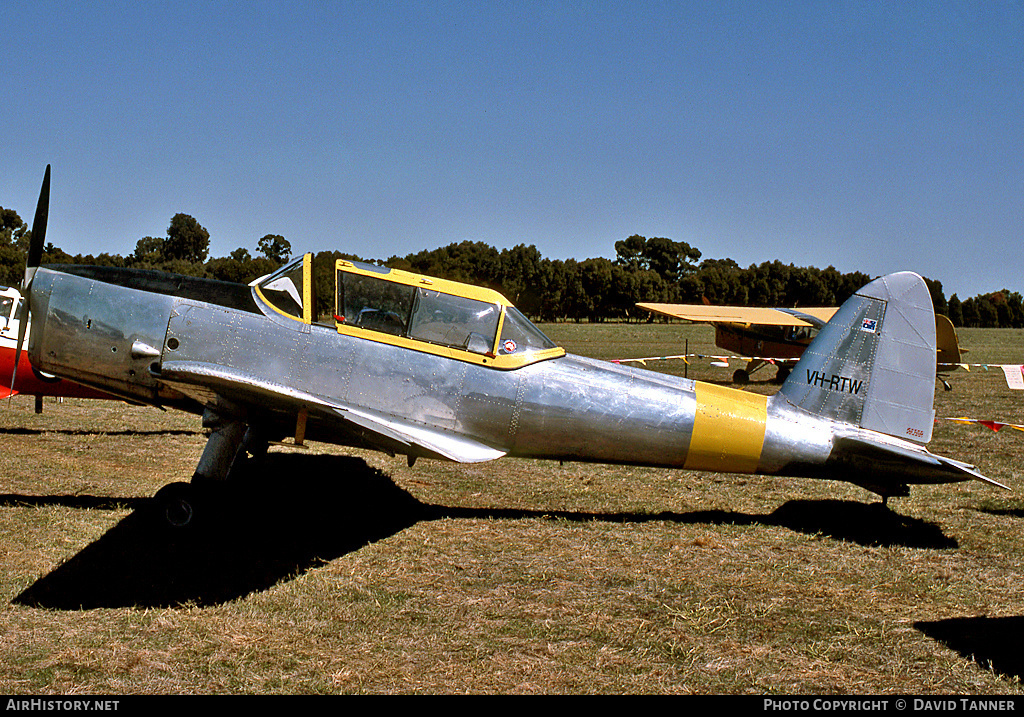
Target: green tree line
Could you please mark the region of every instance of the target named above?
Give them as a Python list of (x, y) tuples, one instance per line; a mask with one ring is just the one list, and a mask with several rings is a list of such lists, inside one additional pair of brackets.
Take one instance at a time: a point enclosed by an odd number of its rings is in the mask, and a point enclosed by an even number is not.
[[(318, 311), (329, 314), (332, 310), (334, 259), (346, 258), (489, 287), (501, 292), (532, 319), (543, 321), (650, 321), (649, 313), (636, 308), (637, 302), (702, 303), (754, 306), (810, 307), (839, 305), (873, 277), (861, 272), (843, 273), (834, 268), (799, 267), (776, 260), (743, 268), (731, 259), (701, 259), (701, 251), (683, 241), (634, 235), (615, 243), (616, 258), (546, 259), (535, 246), (520, 245), (501, 250), (481, 242), (465, 241), (400, 257), (364, 258), (339, 252), (316, 253)], [(225, 257), (209, 258), (210, 234), (194, 217), (180, 213), (172, 216), (165, 237), (141, 237), (131, 254), (69, 255), (49, 242), (45, 248), (43, 263), (94, 264), (160, 270), (245, 284), (276, 269), (290, 258), (291, 245), (282, 235), (268, 234), (256, 241), (255, 255), (241, 246)], [(1020, 293), (1005, 290), (961, 300), (955, 294), (946, 301), (940, 281), (925, 278), (937, 312), (948, 314), (955, 326), (1024, 328), (1024, 310)], [(0, 207), (0, 284), (17, 286), (24, 272), (24, 258), (32, 232), (15, 211)]]

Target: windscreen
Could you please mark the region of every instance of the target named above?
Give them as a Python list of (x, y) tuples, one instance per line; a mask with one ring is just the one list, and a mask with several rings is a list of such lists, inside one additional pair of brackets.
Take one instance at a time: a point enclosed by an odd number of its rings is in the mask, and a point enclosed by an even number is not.
[(296, 261), (282, 268), (260, 281), (257, 285), (266, 300), (282, 312), (300, 319), (304, 318), (303, 295), (303, 258)]
[(506, 310), (499, 346), (499, 354), (507, 354), (528, 353), (556, 348), (556, 345), (523, 315), (516, 308), (509, 306)]

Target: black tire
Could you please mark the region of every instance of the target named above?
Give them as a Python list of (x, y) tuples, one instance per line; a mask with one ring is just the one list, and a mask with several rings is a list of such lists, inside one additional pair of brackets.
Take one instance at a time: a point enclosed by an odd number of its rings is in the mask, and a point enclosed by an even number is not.
[(188, 528), (194, 524), (196, 511), (196, 497), (192, 484), (178, 482), (169, 484), (160, 489), (154, 497), (154, 502), (158, 518), (170, 528), (183, 530)]
[(748, 384), (750, 379), (749, 375), (746, 370), (742, 369), (737, 369), (733, 375), (733, 382), (740, 385), (744, 385)]

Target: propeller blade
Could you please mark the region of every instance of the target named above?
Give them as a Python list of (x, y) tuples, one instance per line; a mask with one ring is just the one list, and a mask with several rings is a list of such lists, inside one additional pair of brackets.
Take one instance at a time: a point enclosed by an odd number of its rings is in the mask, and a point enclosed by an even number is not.
[(13, 395), (17, 374), (30, 316), (29, 307), (29, 296), (32, 279), (41, 262), (44, 249), (49, 207), (50, 183), (51, 166), (47, 164), (32, 227), (29, 250), (26, 260), (25, 277), (22, 284), (22, 301), (24, 305), (19, 325), (14, 364), (10, 385), (11, 395)]
[(50, 188), (50, 165), (47, 165), (32, 227), (31, 239), (26, 264), (26, 276), (23, 290), (27, 289), (35, 270), (40, 264), (44, 250), (48, 216)]

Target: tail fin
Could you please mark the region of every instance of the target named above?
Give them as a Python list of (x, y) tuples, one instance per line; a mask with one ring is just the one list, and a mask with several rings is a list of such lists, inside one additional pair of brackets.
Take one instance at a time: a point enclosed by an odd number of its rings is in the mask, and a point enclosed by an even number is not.
[(806, 350), (780, 391), (789, 402), (817, 415), (923, 444), (931, 439), (934, 417), (933, 405), (936, 368), (936, 326), (932, 301), (924, 280), (915, 273), (905, 272), (884, 276), (869, 283), (843, 304)]

